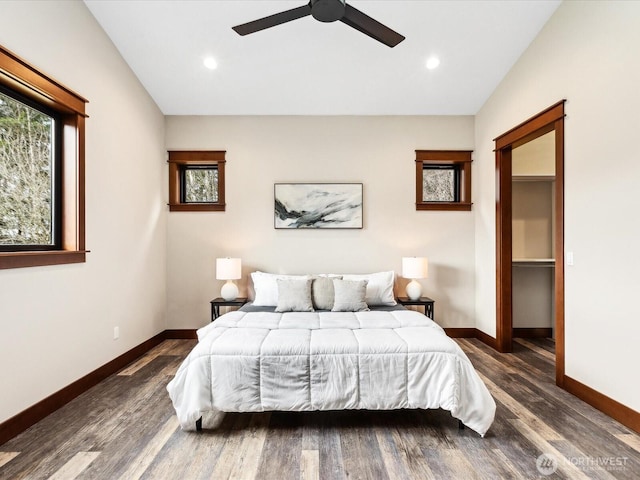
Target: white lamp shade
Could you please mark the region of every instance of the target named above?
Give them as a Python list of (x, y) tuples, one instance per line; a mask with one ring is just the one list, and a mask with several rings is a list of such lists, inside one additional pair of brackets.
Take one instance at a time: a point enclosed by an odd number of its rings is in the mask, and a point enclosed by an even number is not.
[(417, 279), (426, 278), (428, 273), (428, 263), (427, 258), (423, 257), (402, 257), (402, 277), (410, 279)]
[(233, 280), (241, 278), (241, 258), (216, 258), (216, 279), (221, 280)]

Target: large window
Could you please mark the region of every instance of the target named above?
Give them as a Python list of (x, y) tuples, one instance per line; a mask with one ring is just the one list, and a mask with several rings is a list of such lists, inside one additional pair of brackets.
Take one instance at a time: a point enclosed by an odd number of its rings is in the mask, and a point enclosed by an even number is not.
[(225, 151), (169, 151), (169, 201), (170, 211), (225, 211), (224, 181)]
[(85, 262), (84, 206), (84, 125), (86, 100), (37, 70), (10, 52), (0, 46), (0, 268), (9, 268)]
[(471, 210), (471, 151), (416, 150), (416, 210)]
[(56, 112), (46, 109), (0, 86), (0, 192), (0, 251), (35, 250), (52, 250), (59, 249), (61, 245), (61, 223), (60, 152), (58, 146), (60, 142), (60, 130)]

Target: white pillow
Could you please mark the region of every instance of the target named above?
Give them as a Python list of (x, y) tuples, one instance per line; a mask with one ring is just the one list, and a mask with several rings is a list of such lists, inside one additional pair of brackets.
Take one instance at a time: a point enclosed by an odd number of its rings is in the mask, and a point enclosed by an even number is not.
[(255, 294), (253, 304), (257, 306), (277, 306), (278, 302), (278, 290), (277, 279), (307, 279), (310, 277), (306, 275), (285, 275), (273, 274), (257, 271), (251, 273)]
[(394, 286), (395, 274), (393, 270), (386, 272), (380, 272), (371, 274), (357, 275), (343, 275), (343, 280), (367, 280), (366, 297), (366, 303), (370, 306), (378, 306), (383, 305), (388, 306), (392, 306), (396, 305), (394, 294)]

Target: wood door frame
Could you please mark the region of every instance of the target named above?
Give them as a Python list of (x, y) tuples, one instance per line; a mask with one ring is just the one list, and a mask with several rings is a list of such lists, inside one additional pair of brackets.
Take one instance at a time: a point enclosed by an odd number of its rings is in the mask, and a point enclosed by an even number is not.
[(563, 387), (565, 366), (564, 355), (565, 340), (564, 333), (564, 116), (564, 99), (494, 139), (496, 159), (496, 289), (497, 295), (496, 345), (499, 352), (510, 352), (512, 348), (512, 215), (512, 150), (549, 132), (555, 131), (555, 236), (554, 240), (555, 254), (555, 285), (554, 289), (556, 356), (556, 384)]

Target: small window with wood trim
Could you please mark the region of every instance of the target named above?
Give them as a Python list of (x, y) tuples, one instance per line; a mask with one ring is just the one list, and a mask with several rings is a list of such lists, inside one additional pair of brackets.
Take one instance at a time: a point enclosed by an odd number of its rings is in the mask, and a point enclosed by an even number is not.
[(416, 210), (471, 210), (471, 151), (429, 150), (416, 150)]
[(225, 151), (169, 151), (169, 201), (170, 211), (225, 211), (224, 184)]

